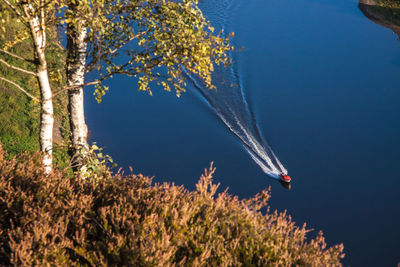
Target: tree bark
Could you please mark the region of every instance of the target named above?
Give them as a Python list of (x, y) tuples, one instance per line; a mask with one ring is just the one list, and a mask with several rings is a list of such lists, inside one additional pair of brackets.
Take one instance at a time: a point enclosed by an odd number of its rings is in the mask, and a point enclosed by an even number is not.
[(41, 95), (41, 108), (40, 131), (40, 144), (41, 150), (43, 154), (43, 163), (46, 173), (50, 173), (52, 170), (52, 164), (53, 158), (52, 154), (53, 150), (53, 133), (54, 117), (53, 110), (52, 95), (51, 88), (49, 83), (47, 69), (41, 66), (41, 70), (38, 71), (38, 78), (40, 87)]
[(75, 170), (79, 170), (83, 167), (81, 161), (84, 156), (82, 153), (82, 148), (86, 149), (88, 148), (87, 137), (88, 132), (84, 112), (84, 98), (83, 89), (87, 48), (87, 31), (82, 22), (82, 25), (69, 25), (67, 32), (67, 83), (68, 87), (72, 87), (68, 90), (69, 104), (68, 103), (71, 137), (71, 142), (72, 144), (71, 155), (73, 159), (73, 166), (75, 166)]
[(51, 88), (48, 76), (47, 63), (45, 55), (46, 43), (46, 35), (44, 19), (44, 12), (42, 9), (39, 15), (34, 9), (31, 4), (27, 3), (23, 5), (25, 14), (28, 19), (33, 40), (35, 61), (37, 69), (37, 76), (41, 97), (41, 108), (40, 131), (39, 135), (40, 147), (43, 154), (43, 163), (46, 173), (52, 173), (53, 149), (53, 133), (54, 117)]

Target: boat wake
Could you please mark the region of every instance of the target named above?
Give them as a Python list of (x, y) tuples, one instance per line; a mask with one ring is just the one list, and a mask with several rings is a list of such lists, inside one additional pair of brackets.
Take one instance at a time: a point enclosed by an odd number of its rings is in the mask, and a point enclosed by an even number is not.
[[(240, 77), (235, 69), (235, 63), (225, 68), (222, 66), (216, 66), (213, 76), (213, 83), (218, 90), (209, 90), (199, 78), (188, 75), (193, 85), (200, 93), (204, 99), (233, 134), (237, 136), (256, 164), (259, 165), (264, 172), (273, 178), (279, 179), (279, 174), (288, 172), (276, 156), (271, 148), (263, 138), (253, 112), (246, 99), (244, 89)], [(233, 15), (236, 6), (232, 4), (232, 0), (219, 1), (220, 7), (213, 6), (203, 7), (202, 10), (213, 25), (218, 24), (215, 26), (226, 30), (228, 19), (227, 14)], [(231, 58), (235, 61), (235, 53), (231, 52)], [(222, 12), (215, 12), (219, 10)]]
[(288, 173), (286, 169), (277, 157), (267, 142), (263, 139), (253, 112), (251, 110), (246, 100), (242, 86), (234, 74), (233, 65), (225, 69), (221, 67), (216, 68), (213, 80), (217, 90), (210, 90), (197, 78), (190, 76), (192, 83), (209, 105), (214, 110), (217, 115), (233, 134), (237, 136), (245, 148), (257, 165), (259, 165), (264, 172), (274, 178), (279, 179), (279, 174), (284, 173)]

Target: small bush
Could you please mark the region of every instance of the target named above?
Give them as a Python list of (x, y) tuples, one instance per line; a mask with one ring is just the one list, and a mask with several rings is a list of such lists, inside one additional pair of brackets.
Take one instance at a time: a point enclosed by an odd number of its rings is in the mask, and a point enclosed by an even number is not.
[(307, 240), (305, 227), (297, 227), (286, 213), (269, 212), (261, 214), (260, 209), (266, 207), (269, 195), (266, 190), (250, 199), (240, 200), (224, 192), (216, 195), (217, 186), (211, 182), (214, 168), (210, 167), (200, 179), (197, 185), (197, 190), (190, 192), (179, 186), (164, 183), (152, 185), (151, 179), (138, 175), (123, 176), (122, 174), (108, 175), (102, 179), (90, 179), (66, 178), (62, 172), (55, 170), (53, 175), (45, 176), (41, 168), (37, 167), (40, 162), (40, 155), (33, 156), (22, 156), (9, 161), (0, 148), (0, 262), (6, 265), (24, 266), (28, 265), (53, 266), (340, 266), (343, 246), (339, 245), (328, 248), (320, 232), (315, 239)]

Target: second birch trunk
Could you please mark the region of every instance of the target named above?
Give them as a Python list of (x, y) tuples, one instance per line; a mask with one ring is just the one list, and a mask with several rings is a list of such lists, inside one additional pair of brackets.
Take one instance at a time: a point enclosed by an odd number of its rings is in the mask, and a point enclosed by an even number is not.
[(67, 32), (67, 85), (70, 89), (68, 91), (69, 103), (68, 105), (72, 147), (71, 152), (73, 160), (73, 164), (75, 171), (80, 171), (82, 172), (85, 167), (82, 160), (85, 156), (85, 152), (88, 148), (87, 138), (88, 132), (84, 112), (84, 97), (83, 88), (85, 71), (87, 46), (87, 29), (82, 25), (69, 25)]

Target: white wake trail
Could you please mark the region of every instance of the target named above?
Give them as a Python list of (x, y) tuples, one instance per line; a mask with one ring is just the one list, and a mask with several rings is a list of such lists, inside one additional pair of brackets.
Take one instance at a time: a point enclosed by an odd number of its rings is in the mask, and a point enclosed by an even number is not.
[[(239, 74), (235, 70), (235, 65), (231, 65), (226, 68), (222, 66), (216, 66), (213, 76), (213, 83), (217, 88), (217, 90), (209, 90), (201, 80), (188, 74), (189, 79), (191, 80), (194, 87), (198, 90), (205, 100), (231, 132), (238, 137), (241, 142), (256, 164), (267, 174), (273, 178), (279, 179), (279, 174), (284, 173), (288, 173), (286, 169), (263, 138), (254, 115), (246, 99)], [(232, 0), (221, 0), (219, 1), (206, 1), (200, 4), (202, 11), (216, 29), (223, 30), (227, 32), (230, 22), (239, 6), (238, 1)], [(235, 59), (235, 54), (231, 53), (231, 58)]]
[[(269, 146), (261, 136), (257, 123), (245, 99), (241, 86), (224, 86), (228, 83), (221, 82), (217, 77), (214, 81), (214, 85), (217, 87), (217, 91), (208, 89), (199, 79), (189, 76), (194, 86), (198, 90), (209, 105), (221, 120), (228, 128), (241, 142), (256, 164), (267, 174), (274, 178), (279, 179), (279, 174), (283, 173), (287, 173), (287, 171)], [(230, 72), (217, 67), (218, 74), (222, 73), (232, 81), (236, 78), (227, 76)]]

